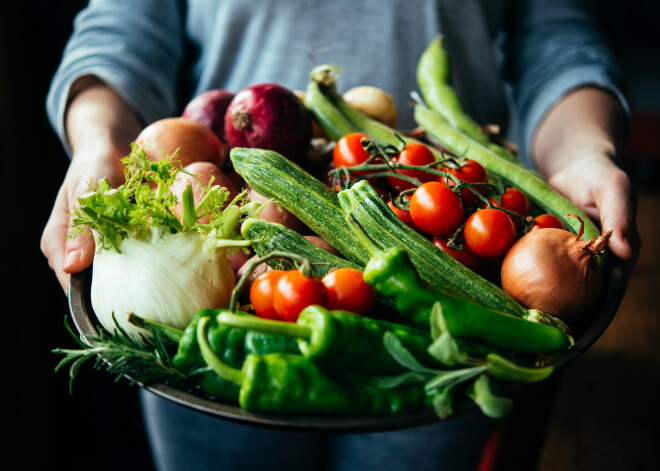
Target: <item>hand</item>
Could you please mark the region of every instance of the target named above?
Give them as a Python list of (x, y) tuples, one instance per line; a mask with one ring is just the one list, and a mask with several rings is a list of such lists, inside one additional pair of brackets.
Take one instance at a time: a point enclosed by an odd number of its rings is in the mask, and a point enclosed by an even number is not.
[(97, 182), (100, 178), (107, 177), (111, 185), (115, 186), (122, 183), (123, 175), (114, 162), (114, 158), (94, 158), (86, 156), (74, 156), (55, 201), (51, 214), (43, 232), (41, 240), (41, 248), (63, 289), (67, 292), (70, 274), (79, 272), (91, 265), (94, 255), (95, 245), (91, 233), (81, 233), (74, 239), (67, 238), (70, 226), (72, 214), (78, 197), (89, 191), (89, 182)]
[(621, 157), (623, 146), (624, 115), (619, 101), (612, 95), (600, 89), (587, 87), (575, 91), (566, 96), (556, 107), (551, 110), (539, 128), (534, 145), (534, 161), (553, 187), (573, 202), (595, 221), (600, 223), (602, 232), (613, 230), (608, 249), (625, 263), (626, 282), (639, 253), (641, 243), (636, 226), (636, 196), (629, 177), (616, 163)]
[(123, 170), (120, 159), (130, 152), (130, 145), (142, 128), (141, 124), (134, 113), (118, 95), (93, 76), (86, 76), (77, 80), (72, 87), (70, 103), (66, 115), (66, 131), (73, 150), (72, 160), (56, 199), (52, 212), (42, 235), (41, 249), (66, 293), (71, 274), (81, 271), (92, 264), (94, 253), (94, 241), (90, 233), (81, 233), (73, 240), (67, 238), (70, 226), (70, 219), (78, 197), (90, 190), (89, 185), (91, 181), (94, 185), (101, 178), (106, 177), (112, 186), (118, 186), (123, 183)]
[(631, 267), (636, 260), (640, 249), (640, 241), (636, 226), (636, 197), (629, 177), (608, 156), (597, 154), (595, 155), (583, 155), (583, 158), (573, 160), (549, 178), (549, 184), (580, 207), (595, 221), (599, 221), (603, 232), (612, 230), (612, 236), (609, 243), (609, 247), (612, 253)]

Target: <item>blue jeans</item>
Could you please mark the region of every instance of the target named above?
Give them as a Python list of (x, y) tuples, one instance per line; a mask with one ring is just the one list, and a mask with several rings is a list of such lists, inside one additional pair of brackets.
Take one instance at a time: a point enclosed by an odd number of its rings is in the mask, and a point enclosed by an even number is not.
[(286, 470), (369, 471), (375, 470), (418, 471), (445, 469), (455, 471), (476, 471), (484, 444), (495, 423), (478, 412), (442, 423), (398, 431), (357, 434), (335, 434), (286, 431), (240, 424), (199, 413), (142, 390), (140, 396), (144, 420), (155, 466), (158, 471), (255, 470), (264, 469), (270, 471)]

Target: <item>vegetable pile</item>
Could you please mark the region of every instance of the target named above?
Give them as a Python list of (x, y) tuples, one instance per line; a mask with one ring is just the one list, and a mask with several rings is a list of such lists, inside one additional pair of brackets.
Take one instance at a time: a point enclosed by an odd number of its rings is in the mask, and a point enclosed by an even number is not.
[[(253, 411), (295, 414), (374, 416), (434, 410), (440, 419), (451, 417), (457, 402), (472, 401), (489, 417), (504, 417), (513, 403), (502, 391), (513, 384), (541, 381), (553, 373), (553, 359), (574, 346), (570, 325), (588, 318), (601, 294), (603, 256), (610, 234), (604, 234), (575, 206), (552, 190), (541, 177), (515, 160), (515, 147), (468, 117), (447, 81), (449, 63), (439, 36), (421, 56), (417, 72), (421, 96), (416, 96), (417, 133), (396, 131), (396, 110), (387, 92), (363, 86), (341, 96), (336, 89), (337, 67), (323, 65), (312, 70), (304, 96), (272, 84), (258, 84), (238, 93), (215, 91), (191, 102), (183, 116), (167, 123), (198, 123), (218, 140), (190, 160), (175, 164), (190, 142), (181, 135), (181, 147), (154, 148), (142, 137), (126, 160), (126, 183), (114, 190), (103, 180), (81, 200), (75, 223), (78, 231), (89, 225), (97, 243), (92, 289), (93, 308), (103, 327), (95, 338), (80, 338), (80, 349), (57, 349), (64, 356), (57, 369), (70, 365), (72, 378), (86, 359), (100, 358), (96, 366), (138, 382), (161, 381), (194, 394), (234, 403)], [(320, 135), (327, 141), (320, 158), (310, 143)]]

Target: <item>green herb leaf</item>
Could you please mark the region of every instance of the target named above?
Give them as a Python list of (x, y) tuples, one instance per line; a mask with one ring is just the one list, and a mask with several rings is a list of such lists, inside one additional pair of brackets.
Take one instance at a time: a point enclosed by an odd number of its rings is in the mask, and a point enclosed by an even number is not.
[(414, 372), (433, 375), (437, 373), (435, 369), (428, 368), (421, 364), (401, 342), (397, 336), (390, 332), (385, 332), (383, 340), (386, 351), (394, 358), (394, 360), (402, 366)]
[(437, 371), (437, 375), (428, 381), (425, 385), (425, 390), (429, 392), (435, 389), (441, 389), (447, 387), (452, 387), (469, 380), (485, 372), (486, 370), (486, 366), (476, 366), (474, 367), (466, 368), (442, 371)]
[(437, 416), (442, 419), (445, 419), (450, 416), (453, 412), (453, 388), (449, 387), (446, 387), (435, 390), (432, 399), (432, 405)]
[(513, 407), (513, 403), (512, 399), (498, 395), (493, 391), (494, 385), (488, 375), (484, 374), (479, 377), (468, 390), (467, 394), (480, 408), (485, 415), (492, 418), (497, 419), (505, 417)]
[(410, 371), (397, 375), (383, 378), (379, 380), (377, 384), (379, 388), (390, 389), (395, 388), (403, 384), (420, 382), (424, 382), (428, 380), (428, 375)]
[(467, 354), (461, 350), (457, 342), (449, 331), (443, 314), (441, 302), (437, 301), (433, 306), (430, 312), (430, 318), (431, 334), (434, 341), (427, 350), (430, 355), (441, 363), (448, 366), (452, 366), (458, 363), (465, 363), (468, 358)]

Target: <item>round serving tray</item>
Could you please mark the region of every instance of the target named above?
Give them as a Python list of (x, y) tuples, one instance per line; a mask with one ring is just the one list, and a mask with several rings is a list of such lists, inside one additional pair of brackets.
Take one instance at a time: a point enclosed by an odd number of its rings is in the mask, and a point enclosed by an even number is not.
[[(415, 414), (401, 414), (379, 417), (352, 417), (285, 415), (252, 412), (242, 409), (235, 403), (211, 399), (174, 388), (165, 384), (157, 383), (144, 384), (137, 382), (139, 386), (165, 399), (202, 413), (241, 423), (264, 427), (294, 429), (320, 432), (357, 433), (403, 429), (435, 423), (441, 420), (430, 410)], [(605, 276), (606, 289), (594, 316), (589, 319), (588, 325), (572, 327), (576, 343), (572, 349), (555, 357), (553, 363), (556, 369), (562, 368), (588, 350), (608, 327), (617, 311), (624, 292), (623, 266), (616, 260), (609, 260), (606, 265)], [(98, 337), (98, 322), (91, 306), (90, 295), (92, 268), (71, 276), (69, 288), (69, 307), (76, 328), (83, 337)], [(448, 420), (478, 411), (477, 407), (467, 399), (457, 400), (454, 406), (454, 412)], [(515, 394), (529, 386), (523, 383), (508, 383), (504, 391), (507, 394)]]

